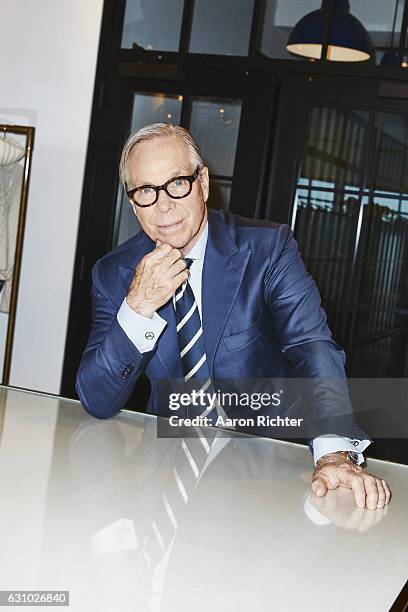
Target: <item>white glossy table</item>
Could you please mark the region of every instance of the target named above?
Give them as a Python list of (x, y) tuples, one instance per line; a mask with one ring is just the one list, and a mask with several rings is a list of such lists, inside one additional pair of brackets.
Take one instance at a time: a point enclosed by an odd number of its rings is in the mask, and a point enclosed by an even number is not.
[(388, 611), (408, 578), (408, 467), (369, 459), (368, 470), (388, 480), (394, 495), (388, 508), (374, 511), (357, 509), (348, 490), (333, 491), (320, 501), (308, 496), (313, 464), (309, 450), (301, 445), (250, 437), (217, 440), (192, 489), (184, 489), (183, 505), (173, 504), (179, 474), (179, 460), (185, 450), (180, 439), (156, 439), (156, 417), (124, 412), (109, 421), (96, 420), (85, 413), (79, 402), (0, 387), (1, 572), (0, 585), (1, 590), (70, 590), (70, 610), (109, 612), (141, 611), (291, 611), (300, 609), (329, 612), (352, 610)]

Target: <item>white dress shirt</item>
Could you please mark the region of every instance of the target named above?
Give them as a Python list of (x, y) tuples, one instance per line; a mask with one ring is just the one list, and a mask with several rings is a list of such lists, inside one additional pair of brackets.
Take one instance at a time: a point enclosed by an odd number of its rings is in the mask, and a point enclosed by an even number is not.
[[(152, 318), (145, 317), (135, 312), (127, 303), (125, 298), (117, 314), (117, 320), (128, 337), (141, 353), (152, 350), (165, 327), (168, 323), (155, 312)], [(358, 453), (358, 464), (364, 462), (363, 451), (372, 443), (368, 440), (359, 440), (338, 436), (334, 434), (326, 434), (313, 439), (313, 455), (315, 466), (318, 459), (326, 454), (341, 451), (350, 451)], [(194, 265), (191, 266), (189, 280), (198, 308), (202, 321), (201, 279), (208, 233), (208, 221), (197, 243), (186, 255), (194, 260)]]

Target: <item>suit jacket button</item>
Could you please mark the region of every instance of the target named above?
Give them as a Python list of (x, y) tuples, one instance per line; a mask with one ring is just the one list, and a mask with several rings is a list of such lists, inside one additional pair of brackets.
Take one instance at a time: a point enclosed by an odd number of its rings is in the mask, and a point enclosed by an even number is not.
[(128, 377), (132, 370), (133, 372), (134, 366), (131, 364), (127, 364), (125, 368), (122, 371), (122, 378), (124, 379), (128, 378)]
[(122, 372), (122, 378), (125, 379), (128, 377), (128, 372), (125, 368)]

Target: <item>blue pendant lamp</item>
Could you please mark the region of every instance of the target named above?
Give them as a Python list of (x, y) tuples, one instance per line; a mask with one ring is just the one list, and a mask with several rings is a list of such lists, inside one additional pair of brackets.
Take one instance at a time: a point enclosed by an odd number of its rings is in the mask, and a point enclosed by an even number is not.
[[(328, 42), (327, 59), (331, 61), (338, 61), (355, 62), (368, 60), (375, 52), (369, 34), (359, 20), (350, 13), (350, 5), (348, 0), (335, 0), (335, 7), (333, 20)], [(320, 59), (325, 25), (325, 12), (329, 10), (330, 0), (323, 0), (321, 8), (306, 15), (297, 23), (290, 35), (287, 45), (287, 50), (294, 54), (315, 59)]]

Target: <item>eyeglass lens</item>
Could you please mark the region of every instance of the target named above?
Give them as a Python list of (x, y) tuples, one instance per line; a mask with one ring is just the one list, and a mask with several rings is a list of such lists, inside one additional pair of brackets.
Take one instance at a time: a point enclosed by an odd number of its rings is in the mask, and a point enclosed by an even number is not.
[[(190, 182), (186, 179), (177, 178), (168, 184), (165, 190), (170, 197), (180, 198), (186, 196), (190, 189)], [(152, 187), (145, 187), (138, 190), (134, 193), (134, 197), (137, 203), (142, 205), (147, 205), (151, 204), (155, 201), (156, 197), (156, 190)]]

